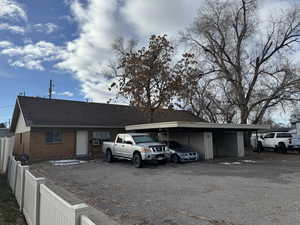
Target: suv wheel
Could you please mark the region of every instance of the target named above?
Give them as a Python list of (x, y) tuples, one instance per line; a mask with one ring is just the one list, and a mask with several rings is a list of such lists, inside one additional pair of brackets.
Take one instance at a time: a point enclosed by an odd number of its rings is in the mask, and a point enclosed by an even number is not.
[(278, 147), (279, 147), (281, 153), (286, 154), (287, 153), (287, 149), (284, 143), (279, 143)]
[(136, 168), (141, 168), (143, 164), (141, 155), (139, 153), (135, 153), (133, 157), (133, 163)]
[(107, 162), (113, 162), (113, 156), (111, 150), (107, 150), (106, 153), (105, 158)]
[(180, 163), (180, 159), (178, 155), (177, 154), (173, 154), (171, 157), (171, 162), (176, 163)]

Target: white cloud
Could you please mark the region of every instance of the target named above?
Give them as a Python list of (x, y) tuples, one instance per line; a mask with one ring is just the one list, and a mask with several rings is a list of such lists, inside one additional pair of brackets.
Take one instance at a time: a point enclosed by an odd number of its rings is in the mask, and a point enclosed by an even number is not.
[(82, 84), (82, 92), (86, 98), (91, 98), (96, 101), (105, 102), (115, 94), (108, 91), (111, 81), (107, 81), (103, 73), (107, 68), (108, 61), (113, 57), (111, 46), (113, 42), (117, 37), (121, 36), (126, 39), (133, 37), (138, 37), (142, 40), (147, 39), (149, 34), (158, 33), (167, 33), (172, 35), (183, 29), (192, 22), (195, 15), (202, 1), (200, 0), (173, 0), (171, 5), (169, 1), (154, 0), (150, 1), (134, 0), (123, 1), (121, 5), (119, 0), (104, 1), (94, 0), (87, 1), (87, 5), (81, 4), (79, 0), (70, 2), (74, 20), (78, 23), (79, 29), (79, 37), (67, 44), (67, 50), (64, 55), (64, 60), (57, 65), (58, 68), (71, 71)]
[(11, 42), (7, 41), (0, 41), (0, 48), (7, 48), (13, 46), (13, 44)]
[(65, 91), (65, 92), (58, 93), (58, 95), (63, 96), (69, 97), (73, 97), (74, 95), (75, 94), (69, 91)]
[(199, 9), (203, 4), (203, 0), (174, 0), (170, 1), (154, 0), (149, 1), (141, 0), (127, 0), (123, 9), (122, 8), (122, 12), (129, 24), (133, 24), (139, 34), (146, 35), (161, 33), (165, 33), (170, 35), (174, 35), (179, 31), (184, 29), (191, 24), (196, 14)]
[(56, 24), (52, 23), (47, 23), (43, 24), (41, 23), (37, 23), (39, 24), (35, 24), (32, 26), (34, 30), (38, 32), (42, 32), (48, 34), (50, 34), (54, 32), (58, 29), (58, 26)]
[(5, 55), (10, 57), (9, 64), (16, 67), (21, 67), (29, 69), (44, 70), (43, 62), (53, 61), (61, 59), (61, 56), (64, 50), (60, 47), (56, 46), (52, 43), (41, 41), (34, 44), (28, 44), (24, 46), (16, 46), (6, 43), (6, 47), (0, 51), (0, 54)]
[(7, 23), (1, 23), (0, 26), (0, 30), (4, 30), (11, 31), (11, 32), (23, 34), (25, 31), (25, 29), (23, 27), (15, 25), (11, 25)]
[(22, 58), (24, 59), (21, 59), (14, 61), (11, 60), (10, 63), (11, 66), (17, 67), (24, 68), (32, 70), (38, 70), (43, 71), (44, 69), (44, 67), (42, 65), (42, 61), (40, 60), (36, 60), (36, 59), (34, 60), (26, 58)]
[(25, 11), (22, 6), (15, 1), (13, 0), (0, 0), (0, 18), (4, 18), (6, 19), (8, 18), (16, 20), (27, 20), (27, 16)]
[(90, 0), (88, 6), (81, 5), (79, 1), (74, 1), (71, 5), (74, 18), (79, 26), (79, 37), (75, 40), (67, 44), (67, 50), (64, 55), (64, 60), (56, 66), (59, 68), (70, 71), (75, 74), (76, 78), (82, 83), (82, 90), (85, 97), (94, 99), (96, 101), (107, 101), (111, 93), (108, 92), (109, 84), (102, 74), (109, 60), (112, 56), (111, 45), (117, 36), (122, 35), (119, 28), (120, 24), (115, 15), (117, 8), (117, 0), (107, 1)]

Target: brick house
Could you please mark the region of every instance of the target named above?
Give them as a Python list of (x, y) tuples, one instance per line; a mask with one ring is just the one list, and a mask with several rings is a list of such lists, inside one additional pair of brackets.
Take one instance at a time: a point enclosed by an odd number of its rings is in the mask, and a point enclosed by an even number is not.
[[(85, 156), (99, 157), (102, 153), (101, 141), (106, 141), (113, 140), (118, 132), (125, 132), (125, 126), (146, 123), (148, 122), (147, 117), (144, 112), (130, 106), (116, 105), (63, 100), (18, 96), (17, 98), (10, 129), (15, 135), (15, 144), (14, 155), (27, 154), (32, 160), (58, 159)], [(161, 109), (154, 114), (154, 122), (183, 121), (199, 121), (199, 118), (195, 117), (190, 112), (184, 111)]]

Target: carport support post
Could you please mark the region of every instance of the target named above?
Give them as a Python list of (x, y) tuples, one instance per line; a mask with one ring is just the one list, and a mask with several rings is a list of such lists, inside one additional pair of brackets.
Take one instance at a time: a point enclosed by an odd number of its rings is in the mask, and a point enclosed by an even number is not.
[(238, 153), (238, 157), (244, 157), (245, 155), (244, 137), (244, 133), (242, 131), (238, 131), (237, 134), (237, 145)]
[(258, 147), (258, 132), (256, 129), (256, 146), (255, 146), (258, 153), (260, 153), (261, 149), (259, 148)]
[(214, 159), (213, 142), (213, 137), (212, 132), (204, 132), (203, 135), (204, 140), (204, 144), (205, 156), (204, 155), (205, 160), (210, 160)]

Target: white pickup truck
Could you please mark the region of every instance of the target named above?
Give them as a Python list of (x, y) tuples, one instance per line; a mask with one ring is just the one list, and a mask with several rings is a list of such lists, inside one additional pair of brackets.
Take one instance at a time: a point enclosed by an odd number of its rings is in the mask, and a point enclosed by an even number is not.
[(105, 153), (105, 157), (107, 162), (112, 162), (115, 158), (120, 159), (132, 160), (133, 163), (136, 168), (139, 168), (143, 166), (143, 161), (152, 161), (167, 162), (169, 158), (169, 154), (166, 145), (154, 141), (152, 137), (148, 134), (142, 133), (133, 133), (129, 134), (118, 134), (114, 142), (103, 142), (103, 152)]
[(272, 132), (264, 135), (258, 138), (257, 147), (258, 151), (262, 151), (267, 148), (272, 149), (276, 152), (286, 153), (289, 150), (298, 151), (300, 154), (300, 137), (294, 136), (290, 133), (286, 132)]

